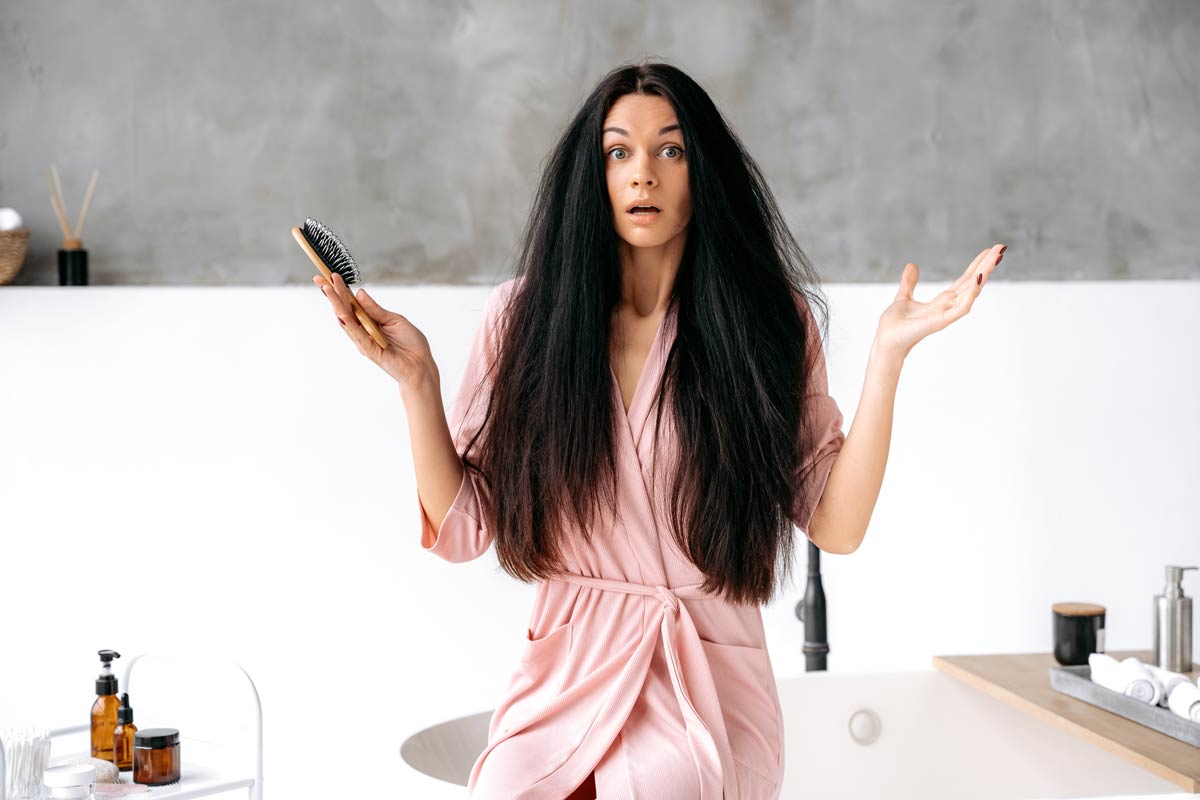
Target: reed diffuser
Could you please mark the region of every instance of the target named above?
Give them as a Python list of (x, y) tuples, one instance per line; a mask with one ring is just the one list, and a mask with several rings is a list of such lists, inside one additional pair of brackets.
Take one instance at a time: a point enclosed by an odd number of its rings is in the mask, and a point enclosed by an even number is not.
[(51, 187), (51, 201), (64, 236), (61, 247), (58, 252), (59, 285), (87, 285), (87, 250), (83, 248), (81, 236), (83, 225), (98, 175), (98, 169), (94, 170), (84, 199), (79, 219), (73, 231), (70, 226), (58, 173), (56, 166), (52, 164), (50, 169)]

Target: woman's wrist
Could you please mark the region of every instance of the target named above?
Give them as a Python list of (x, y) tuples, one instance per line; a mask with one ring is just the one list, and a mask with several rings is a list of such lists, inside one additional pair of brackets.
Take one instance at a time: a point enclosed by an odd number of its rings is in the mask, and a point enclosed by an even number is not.
[(899, 369), (902, 365), (909, 351), (886, 344), (876, 337), (872, 343), (869, 355), (869, 361), (879, 363)]
[(892, 392), (898, 381), (907, 353), (888, 346), (876, 339), (872, 344), (868, 360), (867, 371), (869, 385), (886, 385), (892, 387)]
[(434, 402), (440, 407), (441, 403), (441, 396), (440, 381), (434, 373), (428, 373), (420, 378), (406, 383), (398, 384), (398, 388), (406, 408), (411, 408), (415, 404), (419, 405)]

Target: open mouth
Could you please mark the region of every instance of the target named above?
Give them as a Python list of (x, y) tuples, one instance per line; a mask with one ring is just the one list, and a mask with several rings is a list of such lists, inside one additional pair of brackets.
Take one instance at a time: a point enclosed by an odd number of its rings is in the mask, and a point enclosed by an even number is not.
[(655, 206), (651, 205), (639, 205), (633, 207), (626, 212), (633, 217), (640, 219), (651, 219), (657, 217), (661, 210)]

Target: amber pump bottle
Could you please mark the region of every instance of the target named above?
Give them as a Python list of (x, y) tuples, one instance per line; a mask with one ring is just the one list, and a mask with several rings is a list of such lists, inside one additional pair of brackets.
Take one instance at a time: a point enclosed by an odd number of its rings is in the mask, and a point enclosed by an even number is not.
[(129, 706), (129, 693), (121, 693), (122, 703), (118, 710), (118, 723), (114, 733), (114, 753), (113, 762), (117, 767), (119, 771), (131, 771), (133, 767), (133, 762), (135, 735), (137, 728), (133, 723), (133, 709)]
[(91, 757), (112, 762), (114, 757), (114, 732), (117, 726), (119, 702), (116, 696), (118, 689), (117, 677), (112, 673), (111, 663), (114, 658), (119, 658), (120, 654), (111, 650), (100, 650), (99, 654), (102, 664), (102, 671), (95, 683), (97, 697), (92, 707), (90, 729)]

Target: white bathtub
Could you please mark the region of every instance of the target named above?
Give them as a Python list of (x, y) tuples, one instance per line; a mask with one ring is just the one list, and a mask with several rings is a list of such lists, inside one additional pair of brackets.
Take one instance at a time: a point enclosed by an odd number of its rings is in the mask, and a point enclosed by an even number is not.
[[(956, 799), (1042, 800), (1048, 798), (1154, 798), (1158, 800), (1195, 800), (1198, 796), (963, 684), (934, 669), (916, 671), (856, 674), (814, 672), (779, 680), (780, 697), (785, 716), (785, 776), (782, 798)], [(402, 740), (403, 789), (423, 798), (465, 798), (465, 783), (477, 754), (485, 747), (490, 710), (425, 727)]]

